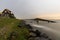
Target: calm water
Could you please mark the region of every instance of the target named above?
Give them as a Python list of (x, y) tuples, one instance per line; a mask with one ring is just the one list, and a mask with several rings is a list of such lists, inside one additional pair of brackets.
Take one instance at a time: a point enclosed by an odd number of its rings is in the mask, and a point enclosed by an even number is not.
[(42, 32), (47, 34), (48, 36), (54, 40), (60, 40), (60, 21), (55, 21), (58, 23), (51, 23), (40, 21), (41, 22), (37, 24), (35, 21), (29, 20), (26, 22), (31, 25), (34, 29), (37, 29)]

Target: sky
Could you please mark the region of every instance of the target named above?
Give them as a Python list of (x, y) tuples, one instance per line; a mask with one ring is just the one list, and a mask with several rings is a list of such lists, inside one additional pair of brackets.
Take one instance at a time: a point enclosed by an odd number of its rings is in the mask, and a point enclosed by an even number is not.
[(29, 18), (27, 19), (34, 18), (38, 18), (36, 17), (40, 18), (53, 19), (60, 19), (60, 0), (0, 0), (0, 11), (2, 11), (7, 8), (8, 9), (12, 11), (15, 15), (17, 18), (25, 18), (23, 19), (27, 18), (25, 19)]

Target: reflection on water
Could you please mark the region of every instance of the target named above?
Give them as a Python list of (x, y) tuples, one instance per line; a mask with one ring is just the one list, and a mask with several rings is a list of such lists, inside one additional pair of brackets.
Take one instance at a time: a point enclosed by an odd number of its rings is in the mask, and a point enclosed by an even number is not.
[(52, 38), (54, 39), (52, 40), (60, 40), (60, 21), (57, 21), (57, 23), (51, 23), (40, 21), (41, 22), (37, 24), (35, 21), (30, 20), (26, 22), (28, 23), (32, 26), (33, 26), (34, 29), (37, 29), (45, 33), (51, 37)]

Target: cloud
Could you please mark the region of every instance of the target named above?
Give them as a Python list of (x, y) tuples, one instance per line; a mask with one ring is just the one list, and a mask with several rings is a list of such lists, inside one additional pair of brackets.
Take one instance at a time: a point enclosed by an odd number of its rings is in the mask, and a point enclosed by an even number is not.
[[(42, 17), (42, 16), (45, 17), (43, 16), (47, 17), (56, 17), (54, 16), (58, 17), (56, 16), (60, 15), (60, 0), (1, 0), (0, 3), (0, 10), (2, 10), (6, 8), (7, 8), (13, 11), (13, 12), (17, 18), (29, 18)], [(51, 15), (50, 16), (50, 14), (51, 14)], [(56, 14), (58, 15), (55, 15)], [(48, 15), (49, 16), (47, 16), (47, 15)]]

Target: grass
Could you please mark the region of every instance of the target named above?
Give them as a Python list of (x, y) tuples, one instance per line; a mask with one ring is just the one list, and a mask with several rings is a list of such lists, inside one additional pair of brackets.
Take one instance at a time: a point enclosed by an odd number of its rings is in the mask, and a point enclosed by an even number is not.
[(11, 36), (9, 35), (13, 32), (14, 32), (18, 35), (16, 35), (17, 37), (13, 40), (27, 40), (27, 38), (29, 34), (29, 32), (27, 28), (25, 27), (19, 28), (18, 25), (21, 21), (22, 23), (22, 21), (14, 18), (10, 18), (4, 17), (0, 17), (0, 40), (7, 40), (7, 38)]

